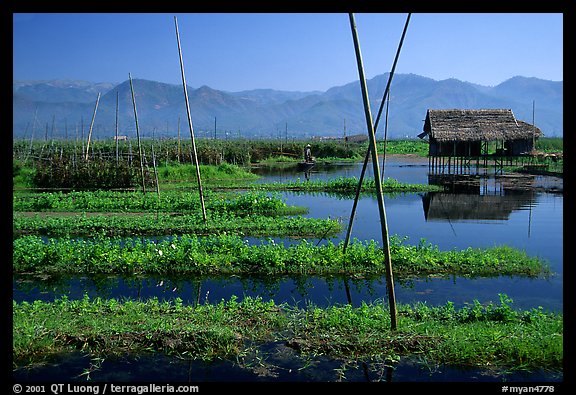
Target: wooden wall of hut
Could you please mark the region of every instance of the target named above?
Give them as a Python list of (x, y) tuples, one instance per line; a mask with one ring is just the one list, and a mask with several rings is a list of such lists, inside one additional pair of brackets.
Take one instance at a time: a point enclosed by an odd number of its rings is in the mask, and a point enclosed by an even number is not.
[(481, 155), (481, 141), (439, 141), (432, 139), (429, 144), (429, 156), (471, 156), (473, 157)]
[(534, 145), (532, 140), (526, 139), (519, 140), (509, 140), (504, 143), (505, 148), (508, 155), (512, 156), (516, 156), (528, 153), (533, 151)]

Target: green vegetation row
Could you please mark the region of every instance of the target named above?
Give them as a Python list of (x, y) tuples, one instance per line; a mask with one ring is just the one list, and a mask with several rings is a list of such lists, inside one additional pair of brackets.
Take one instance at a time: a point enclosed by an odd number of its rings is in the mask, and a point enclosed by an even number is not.
[[(29, 192), (13, 193), (13, 211), (20, 212), (153, 212), (189, 214), (201, 212), (201, 205), (198, 191), (187, 191), (169, 190), (158, 195), (154, 192), (111, 191)], [(253, 214), (272, 216), (306, 214), (309, 208), (304, 207), (288, 206), (277, 191), (329, 192), (345, 194), (354, 194), (359, 181), (354, 177), (304, 182), (272, 183), (259, 184), (240, 192), (216, 192), (208, 190), (203, 193), (206, 210), (217, 213), (232, 213), (238, 216)], [(389, 178), (383, 183), (383, 190), (389, 193), (394, 192), (435, 191), (442, 190), (441, 186), (402, 183)], [(361, 191), (368, 192), (375, 190), (374, 179), (365, 179)]]
[[(77, 171), (64, 162), (58, 160), (46, 163), (33, 169), (23, 167), (22, 162), (13, 162), (14, 185), (24, 187), (79, 190), (87, 194), (73, 196), (79, 200), (91, 199), (90, 190), (131, 189), (142, 190), (141, 175), (133, 167), (129, 176), (118, 178), (113, 165), (105, 162), (101, 167), (99, 162), (84, 162), (82, 169), (92, 168), (92, 171)], [(202, 165), (200, 168), (203, 186), (208, 191), (218, 189), (233, 189), (244, 188), (260, 190), (324, 191), (339, 193), (354, 193), (360, 180), (355, 177), (342, 177), (326, 180), (301, 180), (283, 183), (279, 182), (256, 184), (252, 183), (258, 176), (240, 167), (223, 163), (217, 166)], [(145, 187), (148, 192), (156, 194), (159, 190), (161, 196), (174, 191), (184, 192), (196, 190), (198, 184), (194, 166), (189, 164), (170, 164), (158, 168), (158, 191), (154, 180), (147, 171)], [(383, 183), (382, 188), (385, 193), (426, 191), (435, 191), (443, 188), (431, 185), (403, 183), (387, 177)], [(366, 177), (362, 184), (362, 191), (375, 191), (376, 187), (374, 178)], [(101, 193), (92, 196), (104, 198), (122, 195), (108, 195)], [(125, 195), (126, 198), (132, 198), (136, 196)], [(53, 199), (48, 194), (46, 199)], [(60, 195), (59, 200), (64, 199)]]
[[(366, 241), (352, 240), (344, 253), (342, 243), (335, 244), (331, 241), (319, 245), (304, 239), (297, 243), (277, 243), (270, 238), (254, 243), (236, 235), (225, 235), (201, 237), (190, 234), (177, 237), (155, 240), (144, 238), (101, 237), (88, 239), (52, 238), (44, 239), (38, 236), (22, 236), (13, 241), (13, 272), (39, 273), (86, 274), (102, 273), (119, 274), (147, 273), (152, 274), (266, 274), (270, 275), (313, 274), (319, 275), (348, 273), (356, 275), (385, 273), (383, 248), (375, 240)], [(456, 275), (474, 277), (485, 276), (518, 275), (535, 277), (550, 274), (547, 265), (537, 257), (530, 257), (523, 251), (506, 246), (443, 251), (422, 239), (418, 245), (406, 245), (404, 240), (392, 235), (390, 242), (390, 248), (394, 273), (397, 277)]]
[[(274, 191), (278, 190), (297, 191), (321, 191), (348, 194), (354, 193), (358, 187), (359, 178), (353, 176), (351, 177), (340, 177), (328, 179), (308, 180), (301, 180), (286, 182), (278, 182), (259, 184), (255, 188)], [(387, 193), (420, 192), (433, 191), (443, 191), (443, 186), (422, 184), (404, 183), (391, 178), (386, 178), (382, 184), (382, 192)], [(361, 192), (372, 192), (376, 191), (376, 185), (374, 177), (365, 177), (361, 187)]]
[[(256, 139), (252, 140), (244, 139), (231, 139), (227, 140), (199, 138), (195, 140), (198, 163), (206, 165), (217, 165), (224, 163), (245, 166), (278, 156), (284, 156), (302, 160), (306, 144), (311, 143), (313, 155), (317, 158), (363, 158), (367, 148), (367, 143), (345, 143), (335, 140), (290, 140)], [(50, 159), (58, 157), (85, 158), (86, 154), (86, 143), (78, 140), (22, 140), (13, 141), (13, 150), (15, 159), (26, 160)], [(187, 163), (194, 163), (191, 139), (180, 140), (176, 138), (159, 139), (141, 138), (142, 151), (151, 167), (153, 158), (152, 149), (154, 150), (154, 158), (157, 164), (168, 162)], [(116, 162), (116, 142), (111, 139), (104, 140), (92, 140), (88, 154), (89, 159), (103, 158), (111, 162)], [(119, 161), (129, 161), (139, 164), (139, 149), (136, 139), (118, 142), (118, 153)]]
[[(196, 166), (189, 163), (178, 163), (172, 162), (161, 164), (155, 167), (145, 162), (144, 169), (144, 188), (142, 180), (142, 173), (139, 162), (128, 162), (124, 161), (117, 163), (104, 158), (86, 160), (79, 158), (55, 157), (37, 161), (13, 160), (13, 178), (14, 186), (20, 188), (35, 188), (73, 190), (145, 189), (154, 191), (158, 190), (163, 191), (173, 183), (183, 183), (193, 187), (197, 185), (197, 179)], [(219, 165), (200, 165), (201, 181), (204, 186), (210, 188), (235, 185), (245, 185), (260, 177), (239, 166), (221, 162)]]
[[(128, 191), (73, 191), (65, 193), (61, 192), (22, 192), (13, 194), (13, 210), (18, 212), (153, 212), (188, 214), (201, 212), (201, 204), (199, 195), (197, 191), (177, 191), (171, 190), (158, 195), (154, 192), (147, 193)], [(240, 216), (255, 214), (273, 216), (303, 214), (307, 213), (308, 208), (302, 207), (287, 206), (285, 200), (277, 193), (262, 191), (246, 191), (242, 193), (218, 193), (207, 190), (203, 195), (206, 210), (215, 213), (232, 213)]]
[(126, 301), (83, 298), (79, 300), (58, 299), (53, 302), (13, 303), (13, 369), (48, 361), (53, 355), (79, 350), (95, 359), (139, 353), (160, 352), (185, 358), (209, 361), (228, 359), (244, 367), (250, 363), (250, 356), (257, 352), (266, 360), (266, 351), (258, 349), (270, 342), (283, 342), (302, 357), (302, 369), (308, 367), (307, 358), (321, 356), (349, 361), (352, 354), (359, 361), (375, 364), (394, 363), (403, 358), (414, 358), (425, 364), (451, 364), (505, 371), (518, 370), (526, 371), (543, 369), (562, 372), (563, 366), (563, 314), (545, 312), (540, 308), (526, 311), (514, 310), (508, 297), (500, 294), (500, 303), (483, 305), (476, 300), (457, 310), (451, 302), (433, 308), (421, 302), (413, 305), (401, 304), (397, 306), (398, 324), (396, 331), (390, 331), (390, 315), (386, 305), (379, 302), (358, 306), (342, 305), (320, 308), (310, 305), (303, 308), (248, 297), (239, 302), (236, 297), (215, 304), (183, 305), (181, 298), (160, 303), (156, 298), (145, 301)]
[[(340, 140), (303, 140), (255, 139), (250, 140), (241, 138), (227, 140), (198, 138), (196, 144), (199, 164), (216, 165), (226, 163), (242, 166), (247, 166), (252, 163), (257, 163), (277, 157), (291, 158), (302, 160), (305, 144), (311, 144), (312, 152), (317, 159), (337, 158), (344, 159), (364, 159), (368, 146), (368, 140), (359, 143)], [(77, 139), (62, 140), (19, 139), (13, 141), (14, 159), (30, 160), (60, 156), (85, 158), (85, 143)], [(144, 153), (151, 164), (153, 149), (155, 160), (158, 165), (168, 162), (185, 163), (193, 163), (192, 148), (190, 139), (164, 138), (160, 139), (142, 138), (141, 142)], [(396, 139), (376, 142), (378, 153), (395, 154), (412, 154), (425, 157), (428, 153), (428, 142), (420, 139)], [(89, 158), (101, 157), (116, 161), (116, 142), (111, 139), (91, 141)], [(543, 137), (536, 140), (536, 149), (548, 152), (563, 152), (563, 137)], [(138, 163), (138, 147), (136, 141), (118, 141), (119, 158), (131, 159)]]
[(24, 235), (40, 235), (54, 237), (81, 237), (105, 236), (109, 237), (118, 236), (159, 236), (185, 234), (205, 235), (234, 234), (246, 236), (259, 236), (306, 237), (313, 238), (332, 237), (342, 231), (342, 224), (335, 219), (310, 218), (299, 215), (288, 217), (273, 217), (260, 215), (244, 214), (240, 216), (230, 213), (207, 212), (206, 223), (200, 213), (181, 215), (144, 213), (139, 215), (135, 213), (111, 215), (101, 214), (53, 215), (41, 215), (37, 213), (32, 216), (14, 212), (13, 223), (14, 238)]
[[(17, 211), (33, 211), (37, 212), (50, 211), (85, 212), (150, 212), (189, 213), (200, 212), (202, 208), (198, 192), (191, 190), (185, 191), (172, 189), (158, 194), (156, 192), (114, 191), (26, 192), (14, 193), (12, 199), (12, 210)], [(271, 183), (259, 184), (237, 193), (218, 193), (208, 190), (203, 193), (205, 209), (219, 213), (226, 212), (241, 215), (255, 214), (266, 215), (286, 215), (303, 214), (307, 212), (307, 208), (299, 207), (288, 207), (284, 199), (276, 192), (286, 190), (290, 191), (352, 193), (358, 188), (358, 179), (354, 177), (341, 177), (327, 180), (297, 181), (283, 183)], [(442, 191), (442, 186), (404, 183), (387, 177), (382, 186), (383, 192), (409, 192)], [(361, 191), (376, 191), (374, 178), (368, 178), (363, 181)]]

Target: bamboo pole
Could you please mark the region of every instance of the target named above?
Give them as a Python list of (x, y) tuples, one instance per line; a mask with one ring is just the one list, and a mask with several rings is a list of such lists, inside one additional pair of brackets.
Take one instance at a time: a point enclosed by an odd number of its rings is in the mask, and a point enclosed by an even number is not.
[(119, 114), (118, 116), (119, 110), (119, 92), (117, 91), (116, 99), (116, 103), (115, 132), (116, 142), (115, 146), (116, 150), (116, 167), (118, 167), (119, 163), (119, 143), (118, 139), (119, 133), (118, 122)]
[(205, 224), (207, 220), (202, 188), (200, 172), (196, 147), (189, 103), (185, 77), (183, 61), (178, 28), (177, 19), (175, 15), (174, 17), (175, 27), (178, 47), (182, 81), (185, 101), (187, 112), (188, 121), (190, 132), (195, 164), (198, 186), (203, 218)]
[[(352, 227), (362, 184), (370, 155), (371, 150), (369, 145), (365, 156), (361, 173), (357, 187), (354, 202), (344, 243), (344, 251), (345, 253), (351, 236)], [(402, 36), (397, 51), (384, 94), (374, 126), (374, 131), (376, 131), (378, 126), (383, 107), (383, 103), (386, 101), (388, 96), (392, 79), (405, 35), (407, 29), (411, 14), (408, 14)]]
[(94, 123), (95, 117), (97, 110), (100, 97), (100, 91), (97, 96), (96, 102), (95, 105), (90, 126), (89, 131), (85, 156), (85, 160), (88, 160), (90, 143), (91, 141), (91, 137)]
[(84, 136), (84, 125), (83, 116), (81, 116), (81, 142), (82, 156), (86, 155), (85, 154)]
[(154, 146), (154, 141), (153, 141), (151, 146), (152, 154), (153, 167), (155, 176), (156, 188), (157, 195), (158, 201), (158, 208), (156, 214), (156, 218), (158, 219), (159, 212), (160, 206), (160, 200), (161, 202), (159, 183), (158, 176), (158, 172), (156, 164)]
[(391, 329), (395, 330), (397, 326), (397, 321), (396, 304), (390, 250), (385, 208), (381, 182), (380, 178), (375, 134), (370, 107), (369, 98), (359, 43), (355, 21), (353, 12), (349, 16), (351, 28), (353, 36), (360, 82), (364, 104), (366, 122), (369, 135), (374, 175), (376, 186), (376, 191), (379, 210), (385, 260), (386, 277), (389, 303), (390, 307)]
[(54, 139), (55, 131), (55, 116), (53, 113), (52, 119), (52, 123), (51, 127), (50, 136), (51, 143), (53, 143)]
[(142, 184), (143, 193), (146, 194), (145, 183), (144, 171), (143, 164), (143, 157), (140, 137), (138, 120), (137, 113), (135, 97), (131, 75), (129, 72), (129, 79), (131, 91), (132, 98), (136, 129), (140, 160), (140, 164)]
[(383, 158), (381, 176), (382, 181), (384, 181), (385, 168), (386, 158), (387, 138), (388, 124), (388, 120), (389, 108), (390, 96), (388, 92), (386, 109), (385, 122), (385, 127), (383, 143)]
[(178, 118), (177, 129), (177, 134), (178, 138), (177, 145), (178, 143), (177, 149), (178, 147), (177, 151), (178, 163), (180, 164), (181, 151), (181, 147), (180, 128), (180, 117)]
[(35, 127), (37, 119), (38, 105), (35, 110), (33, 119), (31, 135), (29, 149), (27, 156), (25, 158), (24, 162), (27, 163), (29, 157), (31, 156), (33, 148), (33, 143), (35, 131)]

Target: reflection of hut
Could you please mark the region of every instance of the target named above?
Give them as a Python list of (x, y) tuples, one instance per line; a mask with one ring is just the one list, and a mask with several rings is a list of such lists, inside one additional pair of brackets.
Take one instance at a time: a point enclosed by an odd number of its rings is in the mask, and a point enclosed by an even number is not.
[(455, 221), (478, 220), (507, 220), (512, 212), (528, 206), (533, 203), (534, 198), (533, 194), (528, 191), (515, 191), (514, 193), (501, 195), (459, 194), (439, 192), (439, 193), (434, 192), (426, 193), (422, 198), (424, 213), (426, 221)]
[[(505, 160), (527, 154), (533, 151), (535, 140), (542, 135), (540, 129), (525, 122), (517, 120), (510, 109), (490, 109), (468, 110), (451, 109), (447, 110), (428, 110), (425, 121), (423, 131), (418, 137), (429, 139), (429, 164), (434, 170), (448, 166), (449, 172), (451, 165), (456, 172), (464, 167), (469, 167), (471, 159), (476, 159), (478, 166), (480, 158), (484, 160), (485, 165), (489, 155), (500, 166)], [(493, 143), (494, 153), (489, 153), (489, 143)]]

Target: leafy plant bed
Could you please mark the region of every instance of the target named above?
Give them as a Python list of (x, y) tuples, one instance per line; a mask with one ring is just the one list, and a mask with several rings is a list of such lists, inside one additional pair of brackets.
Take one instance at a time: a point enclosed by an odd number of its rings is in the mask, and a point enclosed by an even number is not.
[(24, 235), (41, 235), (55, 237), (63, 237), (82, 236), (89, 237), (97, 235), (110, 237), (117, 236), (156, 236), (185, 234), (206, 235), (214, 235), (235, 233), (246, 236), (253, 236), (312, 237), (332, 237), (343, 229), (341, 223), (332, 219), (310, 218), (299, 216), (277, 218), (258, 215), (250, 215), (239, 217), (224, 213), (208, 213), (206, 223), (200, 214), (186, 215), (139, 213), (109, 214), (99, 213), (14, 213), (13, 222), (14, 235), (18, 237)]
[[(173, 191), (162, 193), (159, 198), (156, 193), (152, 192), (144, 194), (140, 192), (100, 191), (75, 191), (67, 193), (57, 192), (27, 193), (17, 193), (13, 195), (13, 211), (42, 212), (50, 211), (55, 212), (149, 212), (192, 214), (201, 212), (201, 204), (199, 196), (196, 192)], [(288, 206), (278, 193), (262, 191), (245, 191), (241, 193), (224, 192), (218, 193), (208, 191), (204, 196), (206, 210), (217, 213), (232, 213), (238, 216), (254, 214), (271, 216), (304, 214), (309, 210), (304, 207)]]
[[(339, 177), (334, 179), (322, 180), (301, 180), (289, 182), (281, 182), (261, 184), (253, 187), (259, 189), (273, 191), (285, 190), (290, 191), (318, 191), (348, 193), (352, 193), (356, 191), (358, 187), (359, 179), (355, 177)], [(394, 179), (386, 178), (382, 184), (382, 190), (384, 193), (407, 192), (416, 192), (443, 191), (444, 187), (436, 185), (406, 183), (400, 182)], [(376, 184), (374, 178), (369, 177), (364, 179), (361, 188), (361, 192), (372, 192), (376, 191)]]
[(402, 357), (417, 357), (423, 363), (455, 364), (495, 369), (528, 371), (542, 368), (552, 371), (563, 371), (563, 315), (536, 309), (526, 311), (514, 310), (508, 297), (501, 294), (499, 304), (482, 305), (477, 300), (457, 310), (450, 301), (443, 306), (433, 307), (422, 303), (397, 306), (398, 324), (396, 331), (390, 330), (390, 314), (386, 304), (377, 302), (355, 308), (349, 305), (337, 305), (322, 309), (311, 305), (301, 308), (255, 298), (246, 298), (240, 302), (235, 297), (215, 304), (183, 305), (180, 299), (163, 302), (153, 299), (143, 301), (90, 298), (72, 301), (64, 297), (53, 302), (13, 303), (13, 369), (42, 362), (61, 352), (79, 350), (96, 358), (106, 358), (116, 355), (161, 352), (186, 358), (210, 361), (225, 359), (241, 362), (254, 348), (271, 341), (281, 341), (302, 355), (309, 358), (321, 356), (349, 361), (385, 360), (392, 363)]
[[(102, 237), (86, 239), (56, 238), (44, 239), (38, 236), (25, 236), (13, 240), (13, 268), (14, 272), (83, 273), (123, 273), (178, 274), (182, 273), (219, 274), (334, 274), (350, 273), (354, 275), (385, 273), (383, 248), (373, 240), (366, 242), (352, 240), (344, 254), (342, 245), (329, 241), (321, 246), (304, 239), (289, 246), (269, 238), (258, 244), (250, 244), (248, 240), (235, 235), (225, 235), (201, 237), (192, 234), (156, 241), (144, 238), (112, 238)], [(423, 240), (416, 246), (402, 244), (406, 240), (393, 236), (390, 243), (394, 275), (400, 277), (457, 275), (474, 277), (485, 276), (518, 275), (537, 277), (550, 274), (546, 264), (536, 257), (530, 257), (525, 252), (506, 246), (443, 251)]]

